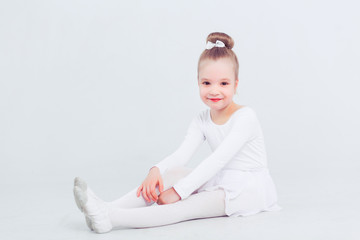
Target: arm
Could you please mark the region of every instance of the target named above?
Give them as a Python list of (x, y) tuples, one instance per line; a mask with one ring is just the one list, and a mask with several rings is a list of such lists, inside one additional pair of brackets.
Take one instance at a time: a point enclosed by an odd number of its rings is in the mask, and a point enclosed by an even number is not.
[(205, 141), (205, 137), (202, 132), (199, 125), (198, 121), (200, 121), (199, 116), (195, 116), (189, 126), (184, 140), (178, 149), (172, 154), (168, 156), (164, 159), (155, 165), (153, 165), (159, 168), (161, 175), (169, 168), (177, 166), (183, 166), (189, 161), (191, 157), (201, 144)]
[(211, 155), (204, 160), (188, 175), (177, 182), (173, 187), (182, 199), (186, 198), (223, 168), (246, 143), (254, 137), (254, 134), (258, 126), (258, 122), (254, 112), (249, 110), (240, 115), (236, 116), (236, 120), (229, 133), (222, 142)]

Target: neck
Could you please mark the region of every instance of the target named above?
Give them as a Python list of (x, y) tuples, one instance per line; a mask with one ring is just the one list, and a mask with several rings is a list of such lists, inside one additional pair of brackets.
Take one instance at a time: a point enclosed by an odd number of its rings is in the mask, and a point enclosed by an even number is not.
[(236, 104), (232, 101), (231, 103), (224, 108), (222, 109), (216, 110), (218, 109), (211, 109), (211, 111), (210, 111), (212, 116), (216, 118), (225, 117), (231, 114), (236, 107)]

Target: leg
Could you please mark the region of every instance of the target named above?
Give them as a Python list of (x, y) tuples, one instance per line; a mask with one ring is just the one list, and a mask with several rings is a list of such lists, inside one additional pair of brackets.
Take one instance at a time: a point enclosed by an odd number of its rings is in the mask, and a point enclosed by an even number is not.
[(100, 233), (108, 232), (117, 227), (134, 228), (142, 228), (159, 226), (171, 224), (187, 220), (203, 218), (226, 216), (225, 209), (225, 192), (221, 189), (213, 191), (202, 191), (202, 192), (190, 195), (187, 199), (182, 200), (172, 204), (160, 205), (147, 207), (131, 208), (114, 208), (83, 191), (80, 187), (75, 186), (74, 193), (84, 207), (84, 211), (87, 217), (91, 220), (92, 226), (95, 232)]
[(113, 228), (117, 227), (138, 228), (152, 227), (166, 225), (192, 219), (226, 216), (225, 209), (225, 192), (221, 189), (209, 192), (205, 191), (191, 195), (186, 199), (182, 200), (172, 204), (159, 205), (148, 207), (130, 208), (126, 209), (118, 208), (108, 208), (108, 215)]
[[(130, 208), (150, 206), (150, 205), (154, 204), (154, 201), (148, 202), (143, 198), (142, 194), (140, 194), (140, 198), (136, 196), (137, 191), (137, 187), (123, 196), (116, 200), (107, 203), (112, 207), (115, 208)], [(183, 167), (177, 167), (169, 169), (162, 175), (164, 186), (164, 191), (170, 188), (178, 181), (182, 178), (189, 174), (192, 170), (191, 168)], [(156, 191), (159, 196), (160, 193), (158, 187), (157, 186)]]
[[(143, 207), (151, 205), (155, 203), (152, 201), (149, 203), (144, 199), (142, 195), (139, 197), (136, 196), (137, 188), (134, 189), (115, 201), (110, 202), (106, 202), (101, 199), (87, 186), (86, 182), (79, 178), (75, 178), (74, 183), (74, 193), (76, 204), (83, 213), (85, 208), (84, 205), (88, 198), (87, 194), (88, 195), (95, 199), (101, 205), (106, 204), (110, 207), (118, 208), (119, 207), (124, 208), (128, 208)], [(168, 170), (162, 175), (164, 186), (164, 190), (171, 188), (177, 181), (184, 177), (192, 171), (192, 168), (182, 167), (176, 167)], [(94, 231), (93, 224), (90, 218), (85, 214), (86, 222), (89, 228)], [(157, 186), (156, 190), (157, 194), (161, 194), (160, 193)]]

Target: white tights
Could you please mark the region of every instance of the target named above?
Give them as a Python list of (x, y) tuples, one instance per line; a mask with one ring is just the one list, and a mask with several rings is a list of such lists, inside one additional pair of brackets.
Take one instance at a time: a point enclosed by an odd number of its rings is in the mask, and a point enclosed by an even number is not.
[[(152, 200), (149, 204), (143, 197), (141, 193), (139, 198), (136, 195), (137, 187), (117, 200), (107, 203), (109, 207), (109, 215), (113, 228), (119, 227), (136, 228), (140, 228), (160, 226), (179, 222), (192, 219), (215, 217), (226, 216), (225, 211), (225, 204), (224, 200), (225, 194), (223, 190), (221, 189), (213, 191), (204, 191), (190, 195), (187, 199), (181, 200), (173, 204), (157, 205)], [(183, 167), (178, 167), (167, 170), (163, 175), (164, 191), (172, 187), (180, 179), (190, 173), (192, 169)], [(157, 195), (159, 191), (157, 187)]]

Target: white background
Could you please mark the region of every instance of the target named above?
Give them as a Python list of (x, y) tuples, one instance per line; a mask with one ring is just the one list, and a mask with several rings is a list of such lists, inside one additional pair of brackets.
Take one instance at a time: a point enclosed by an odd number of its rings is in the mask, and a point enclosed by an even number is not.
[[(0, 0), (0, 173), (1, 205), (0, 230), (2, 239), (140, 239), (180, 239), (189, 238), (218, 239), (224, 237), (232, 239), (359, 239), (360, 189), (359, 129), (360, 31), (359, 3), (354, 0), (336, 1), (314, 0), (290, 1), (211, 1), (100, 1), (84, 0), (32, 1)], [(207, 35), (214, 31), (226, 32), (235, 40), (234, 50), (240, 62), (238, 95), (233, 100), (239, 104), (251, 106), (256, 112), (262, 126), (267, 150), (270, 171), (278, 190), (279, 204), (284, 210), (274, 213), (263, 213), (245, 218), (229, 219), (225, 218), (197, 220), (156, 228), (120, 230), (101, 235), (90, 232), (73, 199), (72, 187), (74, 177), (79, 176), (85, 179), (96, 193), (105, 200), (113, 200), (139, 185), (146, 175), (150, 167), (177, 149), (193, 116), (207, 107), (199, 97), (196, 75), (198, 58), (204, 49)], [(212, 152), (205, 142), (188, 165), (193, 167)]]

